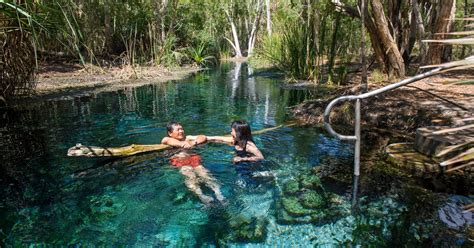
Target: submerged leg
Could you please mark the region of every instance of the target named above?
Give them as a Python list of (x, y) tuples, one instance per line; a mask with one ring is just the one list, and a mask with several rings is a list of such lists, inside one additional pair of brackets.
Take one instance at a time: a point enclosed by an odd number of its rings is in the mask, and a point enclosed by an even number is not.
[(215, 194), (217, 199), (221, 202), (223, 202), (225, 199), (220, 190), (220, 187), (215, 178), (211, 177), (209, 174), (208, 170), (201, 165), (202, 166), (195, 167), (194, 170), (198, 176), (202, 178), (203, 179), (205, 184), (214, 191)]
[(200, 187), (195, 173), (194, 172), (192, 167), (188, 166), (184, 166), (180, 168), (180, 173), (185, 176), (185, 184), (191, 191), (195, 193), (204, 204), (207, 204), (213, 201), (213, 198), (209, 196), (204, 195)]

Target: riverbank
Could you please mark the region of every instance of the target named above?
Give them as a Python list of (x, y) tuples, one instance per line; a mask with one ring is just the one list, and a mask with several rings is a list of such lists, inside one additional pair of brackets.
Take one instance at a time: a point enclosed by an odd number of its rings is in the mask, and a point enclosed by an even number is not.
[[(360, 212), (370, 219), (371, 214), (384, 211), (384, 216), (400, 214), (399, 223), (389, 231), (402, 243), (420, 244), (423, 240), (430, 240), (430, 244), (436, 244), (440, 246), (451, 246), (455, 243), (470, 246), (474, 241), (471, 213), (465, 211), (465, 206), (471, 203), (474, 186), (474, 167), (469, 167), (449, 173), (444, 173), (431, 168), (439, 168), (439, 161), (428, 158), (423, 161), (405, 159), (396, 161), (390, 159), (384, 151), (388, 144), (414, 142), (416, 128), (426, 126), (453, 126), (467, 123), (465, 119), (474, 117), (474, 73), (469, 71), (434, 76), (361, 102), (362, 123), (361, 158), (360, 176), (358, 188)], [(296, 119), (307, 125), (320, 127), (323, 123), (323, 112), (330, 101), (338, 96), (359, 94), (359, 87), (319, 88), (317, 92), (326, 92), (320, 97), (292, 107), (290, 111)], [(325, 158), (307, 174), (316, 175), (329, 185), (347, 189), (346, 193), (352, 191), (353, 170), (352, 161), (342, 162)], [(354, 119), (353, 104), (341, 104), (331, 112), (331, 122), (337, 132), (348, 135), (353, 133)], [(378, 211), (370, 210), (371, 205), (376, 206), (384, 196), (393, 199), (404, 208), (399, 206), (391, 208), (383, 205)], [(358, 225), (365, 230), (374, 233), (386, 228), (379, 220)], [(389, 82), (377, 83), (373, 79), (369, 81), (369, 90), (374, 90), (389, 84)], [(397, 234), (406, 233), (407, 229), (410, 234), (416, 234), (414, 239), (405, 234), (397, 238)], [(361, 78), (356, 75), (352, 85)]]
[[(430, 77), (392, 91), (363, 100), (361, 105), (362, 125), (380, 128), (397, 130), (411, 135), (420, 126), (445, 124), (449, 125), (454, 124), (461, 119), (473, 117), (474, 109), (474, 71), (459, 71)], [(324, 109), (331, 100), (339, 96), (348, 95), (357, 95), (360, 91), (358, 86), (352, 87), (342, 87), (322, 90), (326, 93), (319, 98), (307, 101), (292, 108), (291, 112), (294, 117), (303, 123), (309, 125), (322, 125)], [(353, 111), (351, 106), (347, 104), (342, 104), (331, 113), (331, 121), (336, 125), (352, 126)], [(369, 78), (369, 91), (380, 88), (394, 82), (383, 81)], [(352, 78), (353, 83), (360, 81), (360, 76), (355, 74)]]
[[(396, 178), (397, 183), (404, 182), (409, 178), (416, 184), (436, 192), (445, 192), (455, 194), (469, 195), (473, 193), (472, 178), (474, 174), (473, 168), (448, 174), (440, 174), (431, 172), (422, 166), (416, 166), (408, 164), (395, 167), (387, 163), (384, 148), (389, 144), (401, 142), (413, 142), (417, 128), (428, 126), (453, 126), (466, 124), (466, 119), (474, 119), (474, 72), (465, 71), (435, 76), (389, 92), (362, 101), (361, 106), (362, 142), (361, 152), (362, 174), (366, 176), (362, 178), (360, 190), (362, 194), (374, 194), (381, 190), (387, 190), (382, 185), (386, 184), (387, 178)], [(319, 126), (323, 125), (323, 113), (330, 100), (343, 95), (358, 95), (359, 87), (339, 87), (341, 88), (325, 89), (324, 97), (307, 101), (294, 107), (290, 111), (295, 118), (306, 125)], [(342, 103), (332, 111), (330, 117), (332, 125), (337, 132), (344, 134), (353, 134), (354, 118), (353, 104)], [(344, 181), (348, 186), (351, 182), (352, 166), (336, 164), (330, 161), (321, 163), (317, 173), (322, 177), (328, 177), (332, 180)], [(389, 84), (388, 82), (375, 83), (372, 79), (369, 84), (369, 90), (377, 89)]]
[(186, 66), (175, 68), (167, 68), (160, 66), (141, 66), (139, 67), (125, 66), (104, 68), (92, 65), (82, 66), (78, 64), (61, 64), (46, 64), (40, 65), (38, 72), (38, 81), (33, 98), (48, 98), (64, 98), (101, 93), (99, 92), (114, 91), (126, 87), (134, 87), (142, 85), (158, 83), (174, 80), (179, 80), (204, 69), (193, 66)]

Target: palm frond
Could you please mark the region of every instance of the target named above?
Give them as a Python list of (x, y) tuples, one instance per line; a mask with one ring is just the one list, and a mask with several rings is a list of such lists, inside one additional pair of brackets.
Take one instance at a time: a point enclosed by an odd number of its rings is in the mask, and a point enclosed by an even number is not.
[(435, 155), (437, 157), (442, 157), (453, 152), (455, 152), (461, 149), (468, 147), (472, 147), (474, 144), (474, 139), (461, 144), (450, 146), (446, 147)]
[(431, 68), (442, 67), (451, 68), (469, 66), (469, 67), (474, 65), (474, 56), (470, 56), (462, 60), (450, 62), (445, 63), (441, 64), (428, 65), (420, 67), (422, 69)]
[(458, 39), (449, 39), (431, 40), (422, 40), (422, 42), (442, 43), (451, 44), (456, 45), (454, 44), (465, 45), (473, 45), (474, 43), (474, 38), (460, 38)]
[(472, 160), (474, 160), (474, 148), (472, 148), (452, 158), (447, 160), (440, 163), (441, 166), (447, 166), (452, 165), (458, 163), (465, 162), (469, 162)]
[(474, 35), (474, 30), (470, 31), (472, 30), (468, 31), (461, 31), (457, 32), (441, 33), (435, 33), (438, 35)]

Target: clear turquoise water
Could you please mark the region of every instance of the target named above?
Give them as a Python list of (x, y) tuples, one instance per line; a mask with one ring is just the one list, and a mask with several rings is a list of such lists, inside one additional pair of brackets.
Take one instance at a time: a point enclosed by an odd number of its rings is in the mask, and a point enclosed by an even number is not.
[[(111, 147), (132, 144), (156, 144), (164, 137), (166, 122), (176, 119), (183, 124), (187, 134), (220, 135), (230, 133), (229, 123), (235, 119), (247, 119), (254, 131), (288, 122), (287, 107), (298, 103), (311, 96), (310, 91), (286, 90), (279, 87), (280, 79), (257, 76), (253, 77), (251, 67), (228, 64), (211, 71), (203, 72), (184, 80), (150, 85), (70, 99), (37, 102), (21, 110), (10, 110), (3, 113), (3, 122), (0, 129), (2, 150), (0, 216), (0, 242), (6, 246), (51, 245), (64, 246), (68, 245), (129, 246), (147, 247), (160, 246), (289, 246), (338, 245), (352, 243), (357, 220), (347, 213), (326, 224), (280, 224), (275, 216), (278, 211), (278, 200), (283, 184), (325, 160), (330, 160), (351, 165), (352, 145), (338, 141), (315, 128), (287, 127), (256, 136), (255, 140), (266, 158), (259, 170), (270, 171), (276, 176), (272, 178), (247, 178), (230, 162), (233, 155), (233, 148), (220, 144), (208, 144), (195, 150), (203, 157), (203, 164), (218, 181), (227, 200), (227, 205), (214, 204), (206, 207), (185, 187), (183, 177), (176, 168), (171, 167), (164, 153), (152, 153), (116, 160), (96, 158), (66, 157), (67, 149), (77, 143)], [(264, 218), (266, 233), (264, 241), (240, 240), (232, 239), (234, 223), (241, 219)], [(380, 198), (379, 209), (401, 209), (400, 204), (385, 196)], [(381, 215), (373, 221), (386, 221), (387, 214), (380, 210)], [(384, 234), (368, 234), (376, 240), (384, 240)], [(343, 196), (340, 208), (348, 208), (349, 202)], [(203, 187), (206, 194), (213, 193)]]

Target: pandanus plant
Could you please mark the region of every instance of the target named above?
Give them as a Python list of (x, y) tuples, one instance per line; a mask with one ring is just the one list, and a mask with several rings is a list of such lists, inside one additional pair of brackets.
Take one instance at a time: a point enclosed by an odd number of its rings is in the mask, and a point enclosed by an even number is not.
[(187, 54), (191, 60), (199, 66), (206, 66), (210, 64), (214, 64), (216, 62), (216, 58), (207, 54), (207, 49), (208, 45), (205, 42), (201, 41), (195, 45), (187, 48)]

